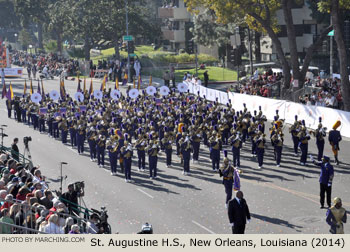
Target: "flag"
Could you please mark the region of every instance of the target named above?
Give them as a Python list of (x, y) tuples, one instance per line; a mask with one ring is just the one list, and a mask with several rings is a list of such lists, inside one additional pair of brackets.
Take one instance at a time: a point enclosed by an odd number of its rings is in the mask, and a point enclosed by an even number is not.
[(23, 94), (25, 97), (27, 89), (27, 84), (25, 79), (24, 88)]
[(153, 85), (152, 84), (152, 76), (150, 76), (149, 86)]
[(30, 82), (30, 94), (31, 96), (34, 92), (33, 91), (32, 79)]
[(78, 83), (77, 92), (81, 92), (81, 88), (80, 81), (78, 78)]
[(234, 169), (234, 190), (239, 191), (240, 189), (240, 177), (238, 169)]
[(83, 92), (85, 95), (86, 89), (86, 78), (84, 78), (84, 83)]
[(118, 75), (116, 78), (115, 89), (119, 89), (119, 84)]
[(43, 80), (41, 80), (42, 93), (41, 94), (44, 99), (45, 95), (43, 84)]
[(41, 91), (39, 79), (38, 82), (37, 93), (41, 94)]
[(142, 80), (140, 75), (139, 74), (138, 81), (138, 89), (139, 91), (142, 84)]
[(2, 100), (7, 94), (6, 85), (4, 81), (3, 83), (2, 94)]
[(93, 92), (93, 81), (91, 77), (90, 89), (89, 90), (89, 94), (90, 96)]
[(100, 91), (104, 91), (106, 87), (107, 78), (107, 74), (106, 74), (103, 79), (103, 80), (101, 84)]
[(7, 92), (6, 97), (7, 99), (11, 101), (12, 100), (14, 96), (11, 82)]
[(127, 73), (125, 73), (124, 78), (122, 84), (122, 85), (126, 85), (128, 82), (128, 77)]
[(64, 82), (62, 81), (60, 81), (60, 93), (61, 99), (65, 99), (66, 94), (64, 86)]

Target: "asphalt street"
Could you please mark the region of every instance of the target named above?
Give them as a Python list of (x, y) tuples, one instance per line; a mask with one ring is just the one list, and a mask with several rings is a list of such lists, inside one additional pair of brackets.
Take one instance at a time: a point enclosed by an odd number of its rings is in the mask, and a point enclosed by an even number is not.
[[(161, 154), (158, 162), (159, 178), (150, 181), (147, 168), (145, 172), (137, 171), (135, 151), (132, 169), (132, 183), (126, 183), (118, 165), (118, 177), (111, 177), (109, 167), (99, 168), (95, 162), (91, 162), (87, 152), (79, 156), (76, 150), (35, 130), (31, 127), (7, 118), (5, 100), (0, 100), (0, 122), (8, 126), (4, 132), (10, 136), (4, 139), (5, 146), (10, 146), (14, 137), (20, 138), (19, 149), (23, 152), (23, 136), (30, 136), (34, 139), (29, 145), (34, 164), (39, 165), (52, 190), (58, 190), (60, 173), (59, 163), (63, 161), (69, 163), (63, 167), (63, 174), (68, 177), (64, 180), (63, 188), (67, 188), (68, 183), (84, 180), (86, 187), (82, 203), (97, 209), (104, 205), (107, 209), (113, 233), (135, 233), (139, 231), (143, 223), (148, 222), (153, 225), (154, 233), (186, 234), (231, 233), (225, 205), (225, 192), (219, 175), (212, 172), (208, 149), (201, 145), (200, 164), (191, 164), (191, 173), (187, 176), (182, 175), (182, 168), (178, 158), (173, 154), (173, 167), (167, 168), (165, 164), (165, 154)], [(264, 168), (259, 171), (256, 159), (251, 157), (250, 152), (251, 144), (247, 143), (243, 148), (241, 154), (241, 189), (250, 209), (252, 220), (246, 227), (246, 233), (266, 233), (270, 234), (277, 233), (290, 234), (294, 233), (323, 234), (328, 233), (329, 228), (325, 221), (326, 209), (319, 209), (319, 185), (318, 180), (320, 168), (310, 163), (305, 167), (299, 165), (299, 157), (293, 156), (291, 138), (286, 126), (281, 167), (276, 167), (273, 157), (272, 148), (267, 139), (268, 148), (265, 152)], [(350, 141), (344, 138), (340, 146), (340, 165), (335, 167), (332, 198), (338, 196), (342, 198), (344, 208), (350, 210)], [(59, 90), (59, 80), (44, 80), (45, 91)], [(15, 93), (21, 96), (23, 92), (23, 80), (11, 80)], [(72, 96), (76, 92), (77, 81), (65, 81), (66, 89)], [(309, 153), (316, 155), (317, 151), (314, 137), (309, 143)], [(326, 143), (325, 154), (332, 156), (330, 145)], [(102, 81), (94, 81), (94, 88), (98, 89)], [(344, 227), (346, 233), (350, 232), (350, 226), (348, 222)], [(232, 161), (232, 151), (228, 156)], [(36, 91), (37, 82), (33, 82)], [(230, 150), (230, 146), (223, 146)], [(86, 82), (89, 88), (90, 81)], [(114, 83), (108, 83), (112, 87)]]

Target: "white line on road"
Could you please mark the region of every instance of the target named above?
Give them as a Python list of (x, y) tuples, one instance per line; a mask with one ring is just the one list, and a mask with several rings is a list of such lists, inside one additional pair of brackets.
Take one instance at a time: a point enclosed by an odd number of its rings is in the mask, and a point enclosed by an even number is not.
[(137, 190), (143, 193), (149, 197), (153, 199), (154, 197), (141, 189), (138, 188)]
[(193, 220), (192, 219), (192, 223), (193, 223), (200, 227), (208, 232), (212, 234), (216, 234), (214, 232), (200, 224)]

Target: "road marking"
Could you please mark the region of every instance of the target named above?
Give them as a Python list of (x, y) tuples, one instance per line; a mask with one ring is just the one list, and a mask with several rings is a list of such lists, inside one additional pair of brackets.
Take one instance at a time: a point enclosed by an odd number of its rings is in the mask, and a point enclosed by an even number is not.
[(68, 148), (69, 150), (77, 154), (78, 154), (76, 150), (72, 149), (69, 147)]
[(212, 234), (216, 234), (214, 232), (200, 224), (193, 220), (192, 219), (192, 223), (193, 223), (200, 227), (208, 232)]
[(154, 197), (141, 189), (137, 188), (139, 189), (136, 189), (149, 197), (153, 199)]

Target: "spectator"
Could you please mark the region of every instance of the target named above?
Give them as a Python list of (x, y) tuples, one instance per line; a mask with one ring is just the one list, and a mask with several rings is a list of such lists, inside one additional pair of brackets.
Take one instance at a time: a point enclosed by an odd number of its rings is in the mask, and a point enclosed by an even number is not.
[(14, 224), (14, 222), (9, 216), (9, 211), (6, 207), (5, 209), (2, 209), (1, 212), (2, 217), (0, 219), (0, 226), (1, 234), (12, 234), (13, 230), (13, 227), (10, 226), (5, 224), (6, 223), (10, 224)]
[(204, 86), (207, 87), (208, 87), (209, 78), (208, 71), (206, 70), (203, 75), (204, 75)]
[(170, 86), (170, 76), (169, 71), (165, 71), (165, 73), (163, 75), (164, 85), (168, 87)]
[(52, 203), (53, 196), (52, 192), (48, 189), (47, 188), (44, 192), (44, 198), (43, 196), (40, 200), (41, 204), (45, 206), (47, 210), (48, 209), (49, 209), (53, 207), (53, 201)]
[(90, 234), (98, 234), (99, 232), (99, 228), (97, 227), (98, 219), (99, 221), (97, 214), (93, 214), (90, 216), (90, 220), (87, 224), (87, 233)]
[(71, 231), (69, 231), (69, 234), (80, 234), (80, 230), (79, 226), (75, 224), (76, 225), (72, 225), (71, 227)]
[(45, 226), (44, 231), (45, 233), (52, 234), (62, 234), (64, 233), (62, 228), (58, 225), (58, 222), (59, 218), (57, 214), (54, 214), (50, 216), (48, 220), (48, 224)]
[(74, 223), (74, 219), (72, 217), (68, 217), (66, 220), (64, 228), (64, 233), (67, 234), (71, 231), (71, 228)]

